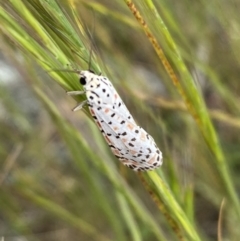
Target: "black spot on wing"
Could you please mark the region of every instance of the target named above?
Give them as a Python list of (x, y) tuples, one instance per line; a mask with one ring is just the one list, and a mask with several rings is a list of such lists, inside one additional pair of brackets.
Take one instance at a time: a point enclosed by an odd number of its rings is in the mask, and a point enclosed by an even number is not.
[(99, 98), (99, 96), (96, 92), (92, 91), (90, 92), (95, 95)]

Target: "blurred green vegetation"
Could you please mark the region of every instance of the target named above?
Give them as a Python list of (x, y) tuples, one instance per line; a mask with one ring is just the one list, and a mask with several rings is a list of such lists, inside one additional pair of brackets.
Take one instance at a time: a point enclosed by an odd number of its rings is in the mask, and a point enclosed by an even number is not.
[[(0, 81), (0, 237), (7, 241), (22, 238), (26, 240), (143, 240), (225, 240), (238, 241), (240, 237), (240, 205), (238, 197), (239, 188), (240, 148), (239, 69), (240, 31), (239, 3), (235, 1), (175, 1), (159, 1), (143, 0), (132, 2), (127, 0), (123, 1), (23, 0), (0, 1), (0, 30), (1, 36)], [(123, 166), (112, 154), (92, 119), (87, 108), (76, 113), (71, 111), (75, 104), (84, 100), (84, 95), (73, 100), (65, 91), (81, 89), (77, 74), (59, 70), (88, 69), (92, 49), (91, 69), (108, 77), (113, 83), (138, 123), (152, 135), (163, 153), (163, 166), (155, 171), (139, 174)]]

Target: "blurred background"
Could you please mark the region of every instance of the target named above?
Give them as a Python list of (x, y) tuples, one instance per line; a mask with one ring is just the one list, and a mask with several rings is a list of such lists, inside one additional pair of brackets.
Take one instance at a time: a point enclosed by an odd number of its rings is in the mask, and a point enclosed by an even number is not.
[[(136, 6), (159, 43), (183, 87), (183, 94), (167, 74), (150, 41), (124, 1), (103, 1), (34, 0), (0, 1), (0, 193), (0, 238), (7, 241), (24, 240), (210, 240), (227, 240), (236, 241), (240, 239), (239, 223), (240, 219), (238, 203), (240, 158), (239, 60), (240, 44), (240, 1), (189, 1), (185, 0), (135, 1)], [(143, 173), (147, 186), (136, 173), (124, 166), (114, 157), (86, 109), (76, 112), (71, 111), (85, 96), (75, 99), (66, 95), (66, 91), (81, 89), (77, 74), (53, 70), (58, 69), (88, 69), (90, 58), (93, 71), (107, 76), (113, 83), (137, 123), (153, 136), (163, 155), (163, 166), (154, 171), (165, 184), (199, 238), (190, 238), (186, 227), (174, 216), (178, 213), (157, 190), (151, 183), (153, 177)], [(191, 76), (191, 82), (183, 78), (181, 60)], [(215, 127), (212, 132), (206, 131), (205, 124)], [(168, 215), (177, 223), (171, 225)], [(154, 193), (162, 204), (156, 203)], [(195, 112), (186, 107), (189, 103)]]

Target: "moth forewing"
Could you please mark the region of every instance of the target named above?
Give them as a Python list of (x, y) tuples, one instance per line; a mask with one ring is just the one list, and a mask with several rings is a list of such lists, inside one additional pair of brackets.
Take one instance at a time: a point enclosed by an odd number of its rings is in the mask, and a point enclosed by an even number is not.
[(75, 111), (81, 109), (84, 104), (87, 103), (91, 114), (109, 146), (116, 157), (124, 164), (136, 171), (141, 171), (152, 170), (158, 167), (162, 164), (162, 154), (155, 143), (154, 139), (142, 128), (137, 125), (132, 116), (108, 78), (100, 75), (97, 75), (90, 71), (80, 71), (80, 83), (83, 85), (84, 91), (72, 91), (67, 93), (70, 95), (77, 95), (86, 93), (87, 100), (81, 103), (73, 109)]

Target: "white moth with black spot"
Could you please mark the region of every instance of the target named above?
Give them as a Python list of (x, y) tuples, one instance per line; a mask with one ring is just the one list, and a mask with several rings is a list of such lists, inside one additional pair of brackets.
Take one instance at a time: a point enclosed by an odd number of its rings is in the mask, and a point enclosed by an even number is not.
[(74, 108), (73, 110), (76, 111), (80, 109), (87, 103), (91, 114), (113, 153), (122, 163), (135, 171), (143, 171), (152, 170), (158, 167), (162, 164), (162, 154), (155, 143), (154, 139), (142, 128), (137, 125), (130, 113), (110, 81), (104, 76), (94, 74), (92, 71), (79, 71), (81, 85), (83, 85), (84, 91), (70, 91), (66, 93), (69, 95), (79, 95), (86, 94), (87, 99)]

